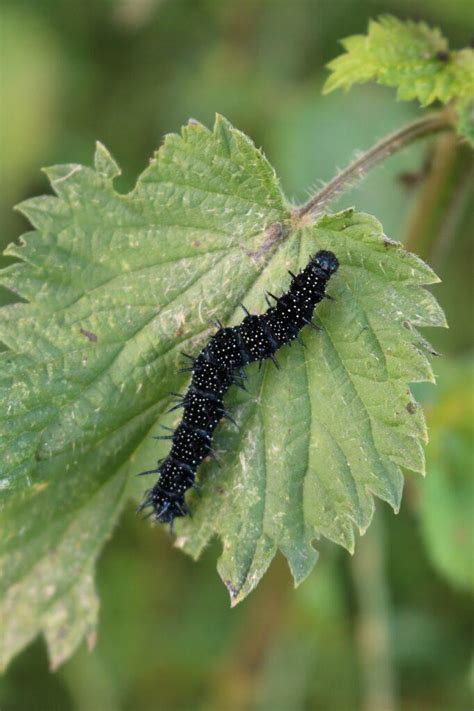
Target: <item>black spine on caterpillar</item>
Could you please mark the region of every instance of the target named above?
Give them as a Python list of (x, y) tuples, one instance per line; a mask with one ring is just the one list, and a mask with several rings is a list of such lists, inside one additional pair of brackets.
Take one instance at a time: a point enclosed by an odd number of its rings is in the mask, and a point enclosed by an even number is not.
[(263, 315), (247, 315), (239, 326), (220, 328), (192, 362), (192, 377), (190, 385), (184, 396), (179, 396), (178, 407), (183, 407), (183, 416), (179, 425), (172, 435), (162, 437), (172, 441), (171, 449), (167, 457), (152, 470), (142, 474), (159, 474), (158, 482), (147, 492), (139, 511), (151, 506), (151, 513), (158, 522), (172, 525), (175, 518), (190, 513), (185, 501), (185, 492), (195, 485), (196, 472), (201, 462), (209, 455), (213, 456), (212, 435), (222, 417), (232, 419), (225, 410), (223, 400), (225, 394), (232, 384), (238, 384), (246, 364), (271, 358), (278, 368), (275, 353), (282, 346), (299, 337), (300, 330), (307, 324), (316, 328), (312, 321), (314, 308), (326, 296), (325, 291), (328, 280), (338, 268), (338, 260), (332, 252), (320, 250), (296, 276), (290, 272), (292, 279), (288, 292), (279, 297), (270, 296), (275, 302)]

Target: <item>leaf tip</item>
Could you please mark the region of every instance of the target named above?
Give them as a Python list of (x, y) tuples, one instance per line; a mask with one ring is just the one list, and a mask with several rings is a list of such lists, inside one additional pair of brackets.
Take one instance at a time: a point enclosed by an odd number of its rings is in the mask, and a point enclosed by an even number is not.
[(112, 180), (121, 174), (121, 170), (117, 163), (111, 155), (107, 148), (99, 141), (96, 141), (96, 147), (94, 157), (94, 166), (97, 173), (108, 180)]
[(230, 605), (232, 609), (239, 603), (241, 599), (239, 593), (240, 595), (240, 589), (236, 588), (230, 579), (226, 579), (223, 581), (229, 593), (230, 599)]
[(189, 117), (188, 119), (187, 126), (192, 128), (193, 127), (205, 128), (204, 124), (197, 119), (193, 118), (194, 117)]

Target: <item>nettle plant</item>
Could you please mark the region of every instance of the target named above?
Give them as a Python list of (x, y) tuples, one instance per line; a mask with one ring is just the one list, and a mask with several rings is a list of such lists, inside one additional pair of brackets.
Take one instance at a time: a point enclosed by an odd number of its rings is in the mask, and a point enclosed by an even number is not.
[(192, 120), (179, 135), (168, 135), (130, 194), (117, 194), (112, 184), (120, 169), (103, 145), (97, 144), (93, 168), (68, 164), (46, 169), (56, 195), (29, 199), (18, 207), (35, 228), (5, 252), (19, 260), (2, 271), (0, 281), (23, 300), (0, 311), (0, 336), (7, 349), (0, 354), (1, 480), (1, 612), (0, 659), (3, 666), (41, 631), (45, 636), (53, 668), (69, 657), (83, 637), (92, 639), (99, 609), (93, 581), (95, 561), (130, 496), (139, 503), (150, 483), (135, 475), (167, 454), (170, 443), (152, 440), (160, 424), (174, 428), (178, 421), (170, 391), (184, 391), (190, 376), (179, 372), (183, 351), (197, 355), (214, 331), (209, 319), (235, 325), (241, 321), (240, 301), (255, 315), (266, 311), (265, 291), (282, 294), (291, 283), (286, 270), (299, 271), (317, 250), (331, 250), (340, 264), (328, 287), (334, 300), (320, 303), (317, 313), (318, 333), (305, 328), (302, 333), (306, 346), (283, 347), (278, 353), (279, 371), (269, 362), (247, 368), (249, 393), (230, 389), (225, 404), (239, 426), (221, 424), (212, 439), (223, 466), (207, 459), (197, 472), (202, 496), (188, 491), (186, 502), (193, 514), (175, 520), (175, 544), (196, 559), (215, 535), (223, 542), (217, 569), (235, 605), (254, 589), (279, 549), (286, 556), (296, 585), (312, 571), (318, 555), (312, 543), (323, 536), (353, 551), (355, 531), (366, 532), (374, 512), (374, 496), (399, 509), (403, 485), (402, 468), (424, 474), (423, 444), (428, 438), (423, 414), (407, 384), (433, 380), (429, 343), (417, 332), (420, 326), (446, 326), (443, 311), (425, 286), (439, 281), (429, 266), (386, 236), (376, 217), (347, 209), (334, 215), (326, 212), (329, 202), (380, 161), (418, 139), (442, 131), (458, 132), (461, 141), (473, 143), (474, 50), (452, 51), (438, 30), (386, 16), (369, 25), (368, 35), (350, 37), (343, 42), (345, 53), (330, 63), (326, 92), (369, 80), (398, 88), (398, 98), (438, 107), (374, 145), (300, 207), (288, 203), (269, 162), (250, 140), (219, 115), (212, 131)]

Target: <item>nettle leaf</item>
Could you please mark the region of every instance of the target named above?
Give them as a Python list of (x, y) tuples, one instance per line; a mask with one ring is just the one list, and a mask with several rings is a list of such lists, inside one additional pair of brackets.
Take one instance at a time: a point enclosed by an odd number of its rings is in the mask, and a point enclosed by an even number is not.
[(324, 87), (325, 94), (339, 88), (347, 90), (357, 83), (372, 81), (398, 89), (397, 95), (400, 100), (418, 100), (422, 106), (427, 106), (436, 101), (446, 104), (455, 100), (457, 107), (459, 132), (473, 143), (474, 121), (474, 50), (468, 47), (458, 51), (449, 50), (448, 42), (437, 28), (431, 28), (423, 22), (403, 21), (388, 15), (369, 22), (368, 35), (353, 35), (341, 41), (346, 53), (334, 59), (328, 64), (331, 74)]
[(232, 412), (241, 427), (237, 432), (228, 426), (219, 438), (223, 468), (203, 467), (204, 497), (192, 521), (178, 522), (178, 545), (197, 557), (216, 530), (224, 543), (218, 568), (235, 605), (255, 587), (279, 548), (287, 558), (296, 584), (302, 581), (312, 569), (318, 556), (311, 542), (323, 535), (353, 551), (355, 529), (363, 533), (372, 519), (375, 494), (398, 511), (402, 490), (401, 466), (424, 474), (424, 457), (420, 442), (427, 439), (423, 414), (410, 393), (407, 383), (434, 379), (426, 355), (429, 345), (418, 335), (417, 326), (444, 326), (444, 317), (432, 295), (419, 286), (438, 281), (432, 271), (416, 257), (404, 251), (400, 245), (385, 238), (377, 219), (350, 210), (320, 219), (315, 226), (295, 229), (276, 255), (246, 299), (246, 305), (260, 311), (265, 308), (261, 292), (272, 284), (285, 284), (285, 269), (303, 266), (314, 247), (333, 250), (341, 263), (340, 271), (331, 279), (329, 292), (336, 299), (317, 308), (322, 333), (303, 333), (307, 349), (285, 348), (277, 355), (282, 367), (277, 373), (269, 362), (259, 375), (258, 368), (251, 369), (253, 399), (234, 395)]
[(313, 226), (297, 221), (284, 199), (271, 166), (250, 140), (219, 116), (212, 132), (193, 122), (178, 135), (169, 135), (130, 195), (119, 195), (112, 186), (119, 169), (103, 146), (96, 147), (95, 170), (78, 165), (57, 166), (47, 171), (56, 195), (28, 200), (19, 207), (36, 229), (6, 251), (20, 261), (2, 271), (0, 281), (26, 301), (0, 310), (0, 337), (9, 349), (0, 355), (1, 480), (0, 571), (2, 630), (0, 656), (3, 664), (40, 631), (45, 633), (53, 666), (69, 656), (84, 634), (91, 640), (97, 609), (91, 574), (98, 555), (129, 495), (140, 499), (147, 484), (135, 475), (166, 453), (166, 446), (151, 439), (160, 424), (175, 425), (175, 418), (169, 413), (170, 392), (186, 387), (186, 377), (178, 372), (182, 351), (198, 352), (212, 331), (207, 320), (217, 317), (229, 324), (240, 320), (239, 301), (259, 312), (264, 309), (264, 290), (286, 290), (289, 278), (285, 270), (299, 268), (317, 248), (331, 248), (342, 265), (330, 284), (335, 301), (323, 303), (318, 313), (324, 332), (304, 334), (308, 349), (285, 348), (279, 356), (281, 371), (250, 369), (250, 394), (231, 393), (227, 402), (242, 427), (220, 426), (215, 441), (224, 456), (222, 470), (206, 462), (198, 475), (205, 488), (202, 499), (190, 498), (194, 519), (177, 521), (178, 545), (196, 557), (214, 534), (224, 541), (218, 568), (235, 604), (254, 588), (279, 547), (288, 558), (296, 583), (308, 575), (318, 556), (311, 542), (322, 534), (352, 550), (355, 530), (364, 531), (370, 523), (376, 495), (398, 509), (402, 487), (401, 466), (423, 473), (424, 463), (420, 441), (427, 439), (423, 417), (406, 383), (432, 379), (426, 343), (417, 332), (418, 326), (444, 326), (444, 316), (431, 294), (420, 287), (438, 280), (426, 265), (386, 238), (375, 218), (348, 211), (321, 219)]

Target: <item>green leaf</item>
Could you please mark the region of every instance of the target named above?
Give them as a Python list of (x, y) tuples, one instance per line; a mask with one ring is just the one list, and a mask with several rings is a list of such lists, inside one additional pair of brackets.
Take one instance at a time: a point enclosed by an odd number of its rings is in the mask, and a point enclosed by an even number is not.
[[(458, 128), (460, 133), (471, 141), (473, 130), (472, 104), (474, 93), (474, 49), (468, 48), (457, 51), (450, 51), (446, 40), (437, 28), (431, 28), (423, 22), (403, 21), (388, 15), (380, 17), (377, 21), (370, 21), (367, 35), (354, 35), (343, 40), (342, 44), (346, 52), (328, 63), (331, 73), (323, 89), (325, 94), (339, 88), (348, 90), (353, 84), (374, 81), (380, 84), (397, 88), (397, 97), (401, 100), (418, 100), (422, 106), (427, 106), (436, 101), (446, 104), (452, 101), (460, 102)], [(467, 111), (468, 104), (472, 108)]]
[(459, 359), (445, 364), (439, 375), (440, 385), (435, 403), (429, 407), (428, 412), (431, 435), (431, 441), (427, 451), (429, 475), (420, 498), (420, 516), (423, 534), (429, 554), (436, 568), (456, 587), (474, 591), (474, 569), (472, 563), (472, 542), (474, 538), (474, 522), (472, 514), (472, 503), (474, 499), (474, 484), (472, 476), (472, 443), (474, 436), (474, 405), (471, 391), (465, 383), (472, 383), (474, 370), (472, 359)]
[(315, 247), (333, 249), (341, 263), (340, 270), (331, 281), (330, 293), (336, 300), (317, 308), (323, 333), (303, 333), (308, 349), (284, 348), (278, 358), (283, 368), (276, 373), (270, 363), (259, 373), (251, 368), (252, 398), (233, 395), (231, 409), (241, 428), (235, 433), (230, 426), (219, 436), (224, 466), (220, 469), (204, 466), (200, 477), (205, 491), (192, 521), (178, 522), (178, 545), (197, 557), (215, 532), (223, 539), (223, 550), (218, 569), (229, 590), (234, 605), (246, 596), (256, 585), (279, 548), (287, 558), (296, 584), (304, 580), (318, 559), (312, 541), (323, 535), (353, 551), (355, 530), (365, 532), (373, 515), (375, 494), (398, 511), (402, 490), (401, 466), (424, 474), (424, 459), (420, 441), (426, 441), (425, 420), (406, 383), (434, 379), (425, 352), (429, 345), (416, 333), (417, 326), (444, 325), (443, 315), (431, 294), (419, 287), (438, 280), (428, 267), (383, 235), (381, 225), (372, 217), (348, 211), (319, 220), (315, 226), (295, 230), (246, 299), (246, 304), (259, 311), (264, 308), (261, 294), (265, 288), (285, 283), (285, 268), (302, 267)]
[(195, 123), (168, 138), (129, 196), (115, 193), (111, 180), (120, 171), (103, 146), (97, 145), (95, 171), (79, 165), (57, 166), (46, 171), (58, 196), (30, 199), (19, 207), (38, 230), (25, 235), (21, 246), (11, 245), (7, 253), (22, 260), (2, 272), (0, 281), (28, 301), (0, 310), (0, 336), (11, 350), (0, 355), (1, 480), (0, 616), (8, 633), (0, 636), (0, 657), (3, 664), (41, 629), (45, 632), (53, 665), (72, 651), (81, 633), (90, 629), (90, 618), (79, 615), (66, 636), (59, 632), (83, 598), (87, 609), (95, 609), (90, 586), (86, 595), (84, 582), (124, 503), (127, 474), (139, 471), (130, 461), (137, 447), (147, 440), (169, 400), (169, 391), (181, 387), (184, 377), (178, 374), (181, 349), (196, 350), (209, 335), (208, 317), (226, 317), (256, 279), (266, 259), (267, 227), (273, 235), (286, 214), (281, 193), (269, 163), (245, 136), (218, 117), (213, 133)]
[(103, 146), (98, 144), (94, 170), (78, 165), (57, 166), (47, 171), (57, 196), (30, 199), (19, 207), (37, 229), (7, 251), (21, 261), (3, 270), (0, 280), (26, 301), (0, 311), (0, 337), (10, 350), (0, 355), (1, 474), (0, 609), (9, 631), (0, 640), (2, 664), (41, 630), (45, 633), (53, 666), (67, 657), (84, 633), (90, 636), (96, 608), (90, 577), (94, 563), (129, 494), (139, 499), (147, 483), (134, 476), (166, 453), (166, 446), (151, 439), (159, 423), (173, 425), (169, 392), (186, 386), (186, 377), (178, 372), (182, 350), (197, 353), (212, 332), (207, 320), (216, 317), (229, 324), (242, 319), (236, 305), (242, 300), (258, 313), (265, 309), (264, 289), (284, 290), (288, 283), (287, 269), (298, 269), (318, 247), (330, 247), (340, 259), (341, 268), (330, 284), (336, 302), (326, 302), (318, 311), (325, 332), (304, 334), (308, 349), (282, 349), (282, 371), (250, 369), (251, 394), (229, 394), (229, 404), (242, 426), (238, 432), (223, 425), (216, 434), (216, 446), (224, 451), (225, 463), (222, 470), (205, 463), (198, 474), (205, 487), (202, 501), (190, 497), (194, 518), (177, 522), (178, 544), (195, 557), (215, 533), (225, 546), (218, 567), (235, 603), (253, 589), (279, 547), (287, 555), (296, 583), (305, 578), (317, 559), (312, 540), (322, 534), (352, 550), (355, 530), (365, 531), (373, 514), (374, 494), (398, 508), (402, 486), (400, 465), (422, 473), (424, 464), (420, 441), (426, 438), (423, 415), (410, 395), (406, 382), (433, 378), (417, 326), (445, 324), (434, 298), (420, 286), (438, 280), (428, 267), (385, 237), (376, 219), (349, 211), (323, 218), (314, 227), (297, 224), (283, 197), (271, 166), (249, 140), (219, 116), (212, 132), (194, 122), (166, 140), (129, 195), (118, 195), (111, 182), (120, 170)]

